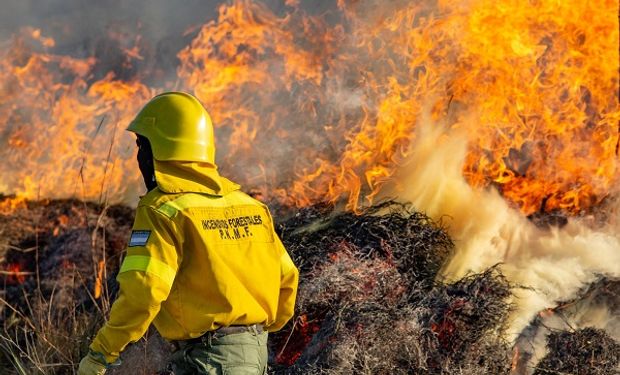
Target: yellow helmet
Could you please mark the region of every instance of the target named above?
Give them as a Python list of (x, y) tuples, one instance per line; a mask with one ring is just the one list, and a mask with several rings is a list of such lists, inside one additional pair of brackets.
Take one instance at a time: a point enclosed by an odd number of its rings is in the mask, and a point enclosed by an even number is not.
[(127, 129), (148, 139), (151, 145), (154, 159), (162, 161), (170, 160), (181, 161), (207, 162), (215, 165), (215, 152), (213, 126), (209, 114), (200, 102), (192, 95), (182, 92), (167, 92), (156, 96), (145, 105), (131, 123)]

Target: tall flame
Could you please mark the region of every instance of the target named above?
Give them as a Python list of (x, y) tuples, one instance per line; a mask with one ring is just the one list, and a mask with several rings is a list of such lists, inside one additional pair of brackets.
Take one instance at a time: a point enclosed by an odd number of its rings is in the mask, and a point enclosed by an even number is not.
[(39, 30), (25, 30), (31, 32), (16, 36), (3, 51), (0, 61), (0, 78), (3, 82), (0, 93), (0, 138), (4, 145), (1, 152), (3, 162), (1, 187), (3, 191), (15, 192), (28, 198), (77, 196), (87, 199), (97, 199), (107, 192), (114, 195), (123, 191), (126, 176), (135, 176), (130, 168), (123, 168), (132, 152), (127, 152), (127, 137), (114, 136), (139, 108), (140, 102), (148, 99), (154, 91), (139, 82), (117, 81), (111, 73), (99, 80), (93, 80), (92, 72), (96, 58), (79, 59), (45, 52), (55, 44), (52, 39), (42, 37)]
[[(618, 102), (618, 3), (610, 0), (565, 2), (541, 0), (403, 2), (339, 1), (319, 15), (306, 13), (296, 1), (287, 1), (285, 10), (277, 13), (257, 1), (239, 0), (220, 6), (218, 18), (193, 31), (195, 38), (179, 52), (178, 83), (147, 83), (148, 71), (128, 77), (94, 73), (100, 57), (78, 58), (54, 53), (55, 41), (35, 29), (26, 29), (7, 42), (0, 59), (0, 138), (4, 163), (0, 190), (30, 197), (75, 195), (88, 199), (126, 200), (138, 184), (130, 136), (121, 132), (138, 110), (155, 93), (171, 87), (195, 92), (212, 114), (217, 127), (218, 162), (225, 173), (265, 196), (288, 205), (305, 205), (321, 200), (346, 200), (349, 210), (370, 202), (389, 183), (410, 151), (411, 135), (422, 112), (429, 109), (434, 119), (466, 131), (470, 140), (463, 173), (470, 185), (477, 187), (495, 186), (510, 203), (526, 214), (559, 209), (575, 215), (605, 200), (617, 182), (618, 140), (620, 109)], [(125, 65), (146, 57), (138, 36), (122, 47)]]

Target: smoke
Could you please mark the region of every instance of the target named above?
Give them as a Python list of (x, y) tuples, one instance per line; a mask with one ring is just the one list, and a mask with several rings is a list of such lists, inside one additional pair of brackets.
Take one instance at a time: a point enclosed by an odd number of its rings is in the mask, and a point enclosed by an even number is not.
[(0, 142), (3, 146), (1, 153), (6, 165), (2, 171), (1, 192), (22, 194), (31, 198), (61, 198), (74, 196), (99, 201), (110, 194), (112, 201), (136, 202), (142, 190), (134, 160), (132, 137), (122, 131), (140, 107), (156, 90), (171, 89), (176, 83), (177, 54), (192, 38), (185, 30), (213, 19), (217, 15), (218, 1), (187, 0), (181, 4), (160, 0), (86, 2), (78, 0), (16, 1), (3, 1), (0, 16), (0, 38), (3, 48), (0, 54), (0, 75), (3, 79), (0, 85)]
[(223, 2), (214, 0), (186, 0), (180, 3), (163, 0), (110, 0), (94, 2), (87, 2), (80, 0), (7, 0), (2, 3), (3, 10), (0, 16), (0, 38), (8, 39), (20, 28), (28, 26), (42, 29), (43, 33), (57, 39), (59, 49), (74, 49), (68, 52), (76, 53), (74, 47), (79, 44), (98, 39), (111, 27), (121, 24), (133, 24), (140, 27), (145, 37), (152, 41), (156, 42), (170, 35), (181, 35), (189, 26), (201, 24), (217, 16), (217, 8)]
[(516, 345), (528, 367), (533, 367), (548, 353), (547, 342), (547, 336), (554, 331), (574, 331), (590, 327), (603, 330), (615, 340), (620, 341), (620, 319), (617, 292), (620, 281), (614, 280), (602, 279), (595, 283), (576, 299), (562, 304), (555, 312), (544, 312), (539, 315), (534, 323), (523, 332), (517, 340)]
[[(471, 272), (478, 272), (501, 262), (501, 270), (515, 287), (513, 301), (515, 308), (509, 321), (508, 339), (514, 340), (541, 310), (557, 306), (557, 302), (571, 299), (583, 288), (602, 275), (620, 278), (620, 241), (617, 229), (610, 225), (599, 226), (595, 229), (582, 220), (572, 217), (564, 227), (540, 228), (506, 203), (494, 189), (478, 190), (468, 185), (462, 176), (462, 167), (467, 147), (467, 135), (457, 129), (448, 129), (440, 124), (435, 124), (427, 117), (420, 122), (416, 129), (408, 157), (394, 179), (400, 183), (386, 192), (386, 196), (397, 196), (402, 200), (412, 202), (416, 208), (445, 223), (455, 243), (455, 253), (441, 273), (448, 280), (455, 280)], [(610, 320), (608, 315), (600, 313), (598, 325), (604, 323), (611, 331), (618, 332), (618, 321)], [(590, 314), (590, 323), (596, 317)]]
[[(108, 0), (93, 2), (78, 0), (4, 0), (0, 14), (0, 41), (6, 41), (18, 34), (20, 30), (26, 27), (40, 29), (42, 34), (55, 40), (54, 53), (65, 54), (81, 58), (94, 56), (99, 59), (104, 58), (101, 42), (115, 32), (129, 32), (125, 37), (129, 42), (135, 35), (140, 35), (142, 47), (153, 50), (153, 55), (148, 57), (155, 59), (160, 68), (166, 68), (171, 75), (175, 73), (178, 63), (176, 56), (179, 51), (186, 46), (200, 26), (217, 18), (219, 7), (230, 2), (219, 0), (185, 0), (181, 2), (174, 2), (166, 0)], [(260, 0), (276, 14), (284, 12), (287, 8), (283, 0)], [(317, 12), (326, 11), (326, 3), (312, 0), (302, 2), (303, 8)], [(152, 84), (163, 86), (161, 81)]]
[[(96, 2), (87, 2), (79, 0), (67, 0), (27, 1), (10, 0), (2, 2), (3, 10), (0, 16), (0, 40), (10, 40), (26, 27), (41, 30), (41, 34), (54, 40), (54, 46), (47, 52), (78, 58), (95, 58), (97, 62), (92, 79), (100, 79), (111, 71), (119, 78), (127, 80), (137, 77), (149, 77), (152, 85), (161, 87), (168, 80), (173, 81), (177, 64), (176, 53), (185, 45), (183, 36), (187, 29), (201, 25), (217, 16), (218, 1), (187, 0), (180, 4), (162, 0), (146, 1), (109, 0)], [(130, 49), (135, 46), (141, 56), (130, 62), (121, 49)]]
[[(6, 47), (0, 55), (0, 98), (0, 143), (7, 145), (0, 154), (12, 165), (3, 174), (1, 193), (15, 193), (29, 197), (63, 198), (73, 196), (93, 200), (109, 195), (111, 201), (134, 204), (142, 189), (133, 158), (133, 138), (122, 131), (141, 106), (155, 93), (170, 90), (184, 90), (196, 93), (216, 120), (218, 159), (222, 171), (249, 187), (281, 187), (295, 177), (294, 159), (309, 168), (328, 146), (323, 126), (330, 121), (323, 119), (341, 108), (359, 110), (362, 93), (345, 92), (321, 106), (316, 101), (322, 92), (303, 93), (319, 84), (322, 66), (319, 44), (311, 36), (323, 33), (315, 28), (304, 35), (306, 16), (336, 9), (336, 5), (317, 1), (301, 1), (298, 5), (305, 15), (297, 15), (295, 22), (287, 22), (287, 17), (297, 13), (294, 1), (237, 1), (233, 2), (190, 0), (180, 4), (167, 1), (134, 1), (110, 0), (91, 4), (76, 0), (54, 0), (43, 2), (12, 0), (4, 3), (0, 23), (0, 39)], [(206, 90), (221, 89), (211, 97), (195, 84), (184, 80), (179, 53), (188, 48), (204, 27), (219, 34), (219, 43), (210, 54), (194, 61), (201, 67), (216, 60), (219, 64), (194, 73), (214, 79), (205, 81)], [(218, 81), (221, 71), (235, 69), (251, 71), (246, 82), (242, 72), (224, 82)], [(306, 127), (303, 141), (283, 141), (282, 134)], [(305, 72), (291, 70), (297, 62), (287, 60), (296, 56), (301, 61), (314, 59)], [(244, 14), (238, 18), (236, 13), (216, 22), (224, 6)], [(311, 107), (316, 108), (322, 120), (299, 114)], [(32, 151), (31, 145), (42, 145), (48, 151), (43, 156)], [(228, 41), (227, 33), (240, 35), (238, 40)], [(314, 155), (305, 157), (309, 151), (300, 152), (300, 142)], [(250, 46), (253, 37), (262, 40), (258, 46)], [(253, 30), (254, 21), (264, 30)], [(273, 86), (266, 90), (264, 85), (274, 82)]]

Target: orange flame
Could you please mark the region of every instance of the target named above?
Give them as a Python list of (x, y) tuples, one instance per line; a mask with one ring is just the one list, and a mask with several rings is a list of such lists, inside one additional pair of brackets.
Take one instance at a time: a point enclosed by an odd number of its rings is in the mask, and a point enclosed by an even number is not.
[[(224, 173), (257, 190), (261, 196), (299, 207), (323, 200), (346, 200), (349, 210), (372, 201), (394, 174), (408, 153), (412, 133), (424, 110), (430, 110), (432, 119), (468, 131), (470, 146), (462, 172), (469, 183), (477, 187), (495, 186), (507, 200), (526, 214), (559, 209), (575, 215), (603, 201), (617, 184), (618, 140), (620, 109), (618, 102), (618, 3), (607, 0), (595, 3), (582, 0), (566, 3), (544, 0), (520, 1), (410, 2), (378, 8), (361, 1), (340, 0), (328, 12), (313, 16), (303, 11), (298, 0), (286, 1), (286, 11), (279, 15), (257, 1), (237, 0), (220, 7), (218, 18), (200, 27), (191, 43), (180, 51), (177, 88), (194, 92), (211, 112), (218, 128), (218, 161)], [(52, 53), (55, 41), (30, 28), (12, 39), (0, 58), (0, 78), (5, 83), (0, 92), (0, 140), (6, 145), (0, 153), (10, 169), (3, 171), (0, 190), (30, 196), (70, 196), (97, 199), (107, 195), (118, 201), (138, 183), (130, 136), (119, 134), (145, 101), (169, 83), (152, 88), (137, 77), (123, 80), (110, 73), (95, 80), (96, 57), (81, 59)], [(126, 64), (146, 58), (140, 46), (140, 36), (110, 35), (120, 41)]]
[(26, 281), (26, 276), (32, 274), (32, 272), (26, 272), (22, 270), (22, 265), (18, 263), (10, 263), (6, 265), (5, 270), (1, 273), (7, 276), (6, 281), (8, 283), (17, 283), (22, 284)]
[(111, 169), (115, 161), (107, 157), (109, 148), (113, 147), (115, 159), (121, 157), (120, 164), (127, 164), (131, 152), (127, 152), (130, 139), (124, 138), (111, 145), (116, 124), (126, 124), (142, 102), (152, 95), (152, 90), (139, 82), (125, 82), (116, 80), (112, 74), (91, 83), (89, 77), (96, 62), (95, 58), (79, 59), (47, 53), (47, 49), (55, 43), (49, 38), (43, 38), (38, 30), (30, 35), (17, 35), (0, 57), (0, 78), (4, 83), (0, 92), (0, 138), (6, 146), (1, 152), (6, 169), (2, 173), (1, 190), (14, 191), (27, 198), (76, 196), (88, 199), (97, 199), (106, 191), (117, 197), (123, 193), (127, 181), (137, 179), (132, 168), (115, 168), (116, 173), (105, 175), (104, 171)]
[(26, 199), (22, 196), (17, 196), (12, 198), (5, 198), (0, 201), (0, 214), (4, 214), (7, 215), (12, 213), (16, 210), (26, 208)]
[(515, 346), (513, 350), (513, 356), (511, 362), (511, 370), (513, 373), (518, 369), (519, 365), (520, 356), (520, 352), (519, 348)]
[(94, 292), (94, 297), (95, 299), (99, 299), (101, 297), (103, 281), (104, 274), (105, 268), (105, 262), (102, 260), (98, 262), (98, 264), (97, 273), (95, 281)]
[(555, 313), (555, 308), (547, 308), (543, 310), (542, 310), (538, 313), (539, 317), (544, 318), (546, 318), (554, 315)]

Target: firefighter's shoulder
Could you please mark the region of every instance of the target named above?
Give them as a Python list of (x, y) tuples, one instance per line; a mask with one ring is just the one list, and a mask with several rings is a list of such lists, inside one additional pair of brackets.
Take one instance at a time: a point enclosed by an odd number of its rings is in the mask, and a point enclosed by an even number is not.
[(234, 205), (244, 205), (259, 206), (267, 208), (267, 206), (262, 202), (246, 193), (241, 190), (236, 190), (226, 195), (226, 198), (229, 204)]
[(183, 194), (179, 193), (175, 193), (173, 194), (164, 192), (158, 188), (154, 188), (146, 194), (142, 196), (138, 204), (138, 208), (145, 207), (149, 207), (156, 210), (170, 202), (174, 201), (179, 198)]

